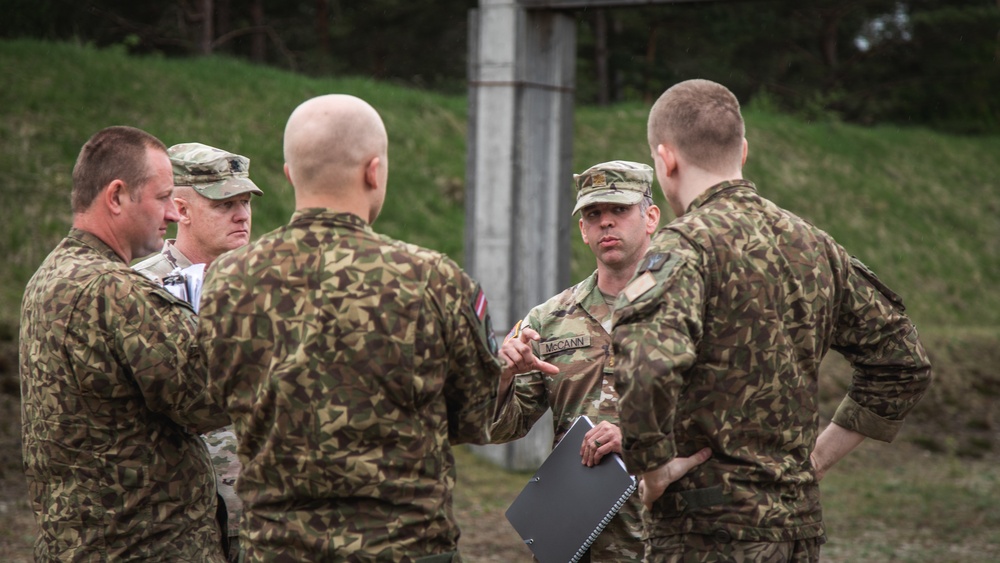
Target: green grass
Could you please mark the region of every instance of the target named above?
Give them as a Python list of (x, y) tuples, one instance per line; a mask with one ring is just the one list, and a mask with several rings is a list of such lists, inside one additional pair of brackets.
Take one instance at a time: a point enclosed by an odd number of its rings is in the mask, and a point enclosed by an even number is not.
[[(315, 79), (226, 59), (170, 60), (158, 57), (131, 58), (121, 50), (28, 41), (4, 41), (0, 43), (0, 64), (5, 78), (0, 87), (0, 166), (5, 172), (0, 189), (0, 205), (7, 218), (0, 225), (0, 244), (9, 254), (0, 277), (0, 324), (16, 324), (17, 306), (24, 283), (70, 223), (68, 203), (71, 167), (81, 145), (97, 129), (114, 124), (129, 124), (146, 129), (169, 144), (194, 140), (227, 148), (250, 157), (252, 176), (267, 193), (255, 206), (254, 233), (259, 235), (286, 221), (293, 207), (291, 190), (282, 174), (281, 136), (291, 110), (308, 97), (337, 91), (365, 98), (382, 113), (390, 136), (390, 184), (386, 207), (375, 228), (390, 235), (441, 250), (461, 262), (463, 245), (466, 108), (464, 97), (446, 96), (355, 78)], [(914, 320), (930, 327), (1000, 327), (1000, 293), (993, 287), (1000, 274), (1000, 173), (996, 167), (1000, 137), (958, 137), (922, 129), (864, 128), (833, 122), (809, 123), (750, 107), (745, 109), (751, 153), (745, 173), (766, 196), (829, 231), (904, 296)], [(611, 158), (649, 162), (645, 138), (646, 106), (633, 104), (609, 108), (578, 107), (575, 117), (574, 171)], [(592, 257), (572, 231), (573, 279), (580, 279), (593, 269)], [(664, 223), (671, 213), (664, 207)]]

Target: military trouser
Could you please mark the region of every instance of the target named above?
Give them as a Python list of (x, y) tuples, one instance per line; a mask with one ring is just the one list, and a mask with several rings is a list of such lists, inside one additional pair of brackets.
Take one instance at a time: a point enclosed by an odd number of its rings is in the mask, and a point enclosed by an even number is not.
[(738, 563), (765, 562), (814, 563), (819, 561), (820, 546), (826, 541), (824, 536), (792, 541), (777, 542), (738, 541), (721, 534), (711, 535), (689, 533), (678, 535), (654, 537), (647, 540), (644, 563), (703, 563), (726, 562)]

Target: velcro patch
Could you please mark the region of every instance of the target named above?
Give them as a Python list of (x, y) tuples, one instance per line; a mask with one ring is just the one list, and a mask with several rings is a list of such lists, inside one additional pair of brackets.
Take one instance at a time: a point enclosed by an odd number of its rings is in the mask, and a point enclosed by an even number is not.
[(523, 320), (519, 320), (514, 326), (505, 338), (503, 342), (505, 344), (509, 341), (513, 339), (519, 338), (522, 326)]
[(545, 355), (571, 349), (588, 347), (592, 344), (590, 335), (581, 335), (561, 339), (544, 341), (539, 344), (540, 354)]
[(669, 253), (654, 253), (646, 256), (641, 263), (637, 270), (638, 272), (649, 271), (659, 271), (669, 259)]
[(627, 285), (623, 292), (629, 303), (633, 302), (656, 285), (656, 281), (652, 273), (648, 269)]
[(474, 317), (478, 322), (478, 329), (480, 336), (486, 344), (491, 354), (496, 355), (498, 348), (490, 317), (488, 313), (488, 305), (486, 296), (481, 286), (477, 286), (473, 294), (474, 296), (470, 304)]

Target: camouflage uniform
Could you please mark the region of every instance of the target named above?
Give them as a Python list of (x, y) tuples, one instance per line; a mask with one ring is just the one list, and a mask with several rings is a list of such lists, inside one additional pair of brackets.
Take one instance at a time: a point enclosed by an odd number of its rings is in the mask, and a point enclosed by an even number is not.
[[(227, 515), (226, 521), (231, 545), (236, 545), (239, 532), (239, 523), (242, 510), (242, 503), (235, 491), (234, 485), (240, 468), (237, 452), (236, 438), (231, 425), (202, 435), (215, 469), (218, 492), (225, 504)], [(162, 285), (163, 279), (177, 268), (186, 268), (194, 264), (175, 247), (172, 240), (166, 240), (162, 251), (134, 265), (133, 269), (150, 279)], [(230, 561), (238, 554), (238, 547), (231, 551)]]
[[(597, 286), (597, 272), (533, 309), (521, 324), (522, 328), (533, 328), (542, 337), (535, 350), (540, 359), (558, 366), (561, 371), (554, 376), (535, 371), (517, 375), (507, 395), (501, 398), (496, 419), (491, 429), (491, 437), (494, 443), (508, 442), (525, 436), (538, 419), (551, 407), (554, 415), (554, 443), (559, 441), (579, 415), (586, 415), (596, 424), (603, 420), (618, 425), (617, 401), (618, 395), (613, 386), (613, 357), (611, 353), (611, 336), (608, 331), (612, 311)], [(633, 495), (591, 547), (591, 561), (636, 561), (642, 554), (640, 510), (641, 504), (637, 495)]]
[(223, 412), (205, 401), (203, 372), (190, 370), (197, 366), (187, 352), (195, 324), (191, 308), (135, 272), (96, 236), (74, 228), (46, 259), (26, 286), (21, 311), (20, 360), (24, 468), (39, 529), (34, 551), (35, 561), (146, 559), (168, 561), (223, 561), (216, 521), (216, 487), (209, 457), (202, 443), (194, 433), (217, 428), (228, 422)]
[[(512, 334), (520, 328), (533, 328), (542, 338), (534, 347), (535, 356), (559, 367), (560, 372), (553, 376), (534, 371), (518, 375), (506, 396), (502, 398), (491, 431), (493, 442), (500, 443), (522, 438), (549, 408), (553, 410), (554, 443), (558, 443), (580, 415), (586, 415), (596, 424), (603, 420), (618, 425), (618, 394), (614, 388), (614, 358), (611, 352), (611, 331), (612, 308), (598, 287), (598, 271), (591, 276), (533, 309)], [(586, 207), (599, 204), (638, 205), (645, 197), (651, 202), (652, 168), (644, 164), (626, 161), (611, 161), (592, 166), (574, 177), (577, 193), (574, 215)], [(628, 562), (637, 560), (642, 554), (640, 509), (641, 503), (637, 495), (633, 495), (590, 547), (590, 559), (596, 562)]]
[(197, 337), (205, 347), (215, 395), (224, 397), (238, 437), (243, 470), (236, 488), (245, 505), (241, 539), (249, 560), (412, 561), (422, 556), (456, 551), (459, 532), (450, 507), (456, 476), (451, 444), (488, 442), (500, 368), (483, 294), (466, 274), (446, 256), (376, 234), (366, 222), (352, 214), (309, 208), (295, 212), (289, 224), (217, 259), (205, 282)]
[(157, 283), (162, 285), (163, 279), (177, 268), (186, 268), (194, 264), (176, 248), (174, 239), (164, 240), (164, 245), (161, 251), (152, 255), (133, 265), (133, 269), (149, 279)]
[(904, 314), (902, 301), (824, 232), (759, 196), (752, 182), (737, 180), (716, 184), (692, 202), (687, 212), (659, 232), (631, 282), (617, 299), (613, 335), (626, 465), (637, 473), (649, 471), (677, 456), (689, 456), (709, 446), (714, 456), (671, 485), (653, 507), (647, 529), (653, 545), (666, 536), (701, 533), (716, 541), (783, 542), (823, 537), (818, 485), (809, 459), (818, 435), (817, 377), (821, 360), (831, 348), (845, 355), (855, 368), (853, 384), (832, 420), (842, 427), (889, 442), (930, 383), (930, 364), (912, 323)]

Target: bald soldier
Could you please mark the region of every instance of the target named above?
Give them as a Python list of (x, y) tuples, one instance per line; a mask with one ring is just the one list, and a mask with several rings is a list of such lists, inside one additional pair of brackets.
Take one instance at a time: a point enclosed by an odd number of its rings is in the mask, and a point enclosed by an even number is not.
[(285, 173), (294, 188), (296, 209), (289, 223), (218, 259), (206, 278), (198, 333), (213, 377), (211, 393), (223, 401), (235, 427), (243, 470), (236, 489), (245, 504), (240, 544), (247, 546), (247, 561), (458, 561), (458, 530), (451, 507), (455, 475), (453, 443), (487, 443), (501, 367), (482, 289), (447, 256), (377, 234), (371, 227), (385, 200), (388, 174), (387, 135), (380, 116), (368, 103), (348, 95), (325, 95), (304, 102), (289, 116), (284, 137)]

